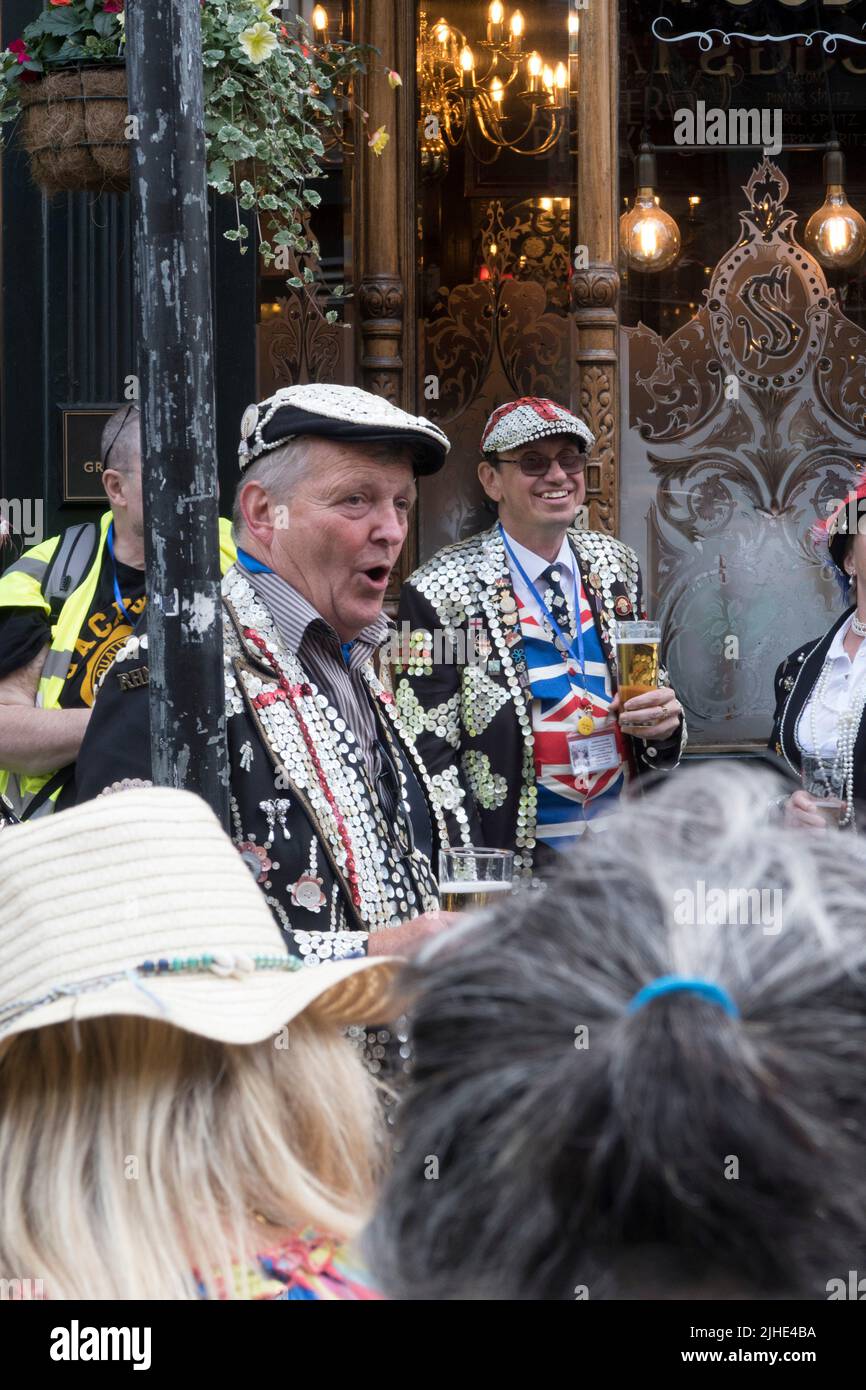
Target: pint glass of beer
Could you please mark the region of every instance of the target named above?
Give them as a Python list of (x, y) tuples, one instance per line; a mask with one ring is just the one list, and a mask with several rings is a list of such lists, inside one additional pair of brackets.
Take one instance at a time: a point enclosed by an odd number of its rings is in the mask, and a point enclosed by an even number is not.
[(616, 653), (618, 673), (618, 686), (622, 705), (635, 696), (658, 688), (659, 678), (659, 653), (661, 630), (659, 623), (647, 621), (630, 621), (617, 624)]
[(844, 774), (841, 768), (834, 766), (835, 750), (829, 750), (821, 756), (803, 754), (801, 768), (804, 789), (816, 800), (814, 808), (831, 826), (838, 827), (847, 812)]
[(511, 891), (514, 855), (512, 851), (482, 848), (464, 847), (440, 852), (439, 884), (441, 909), (448, 911), (463, 911), (477, 909), (490, 904)]

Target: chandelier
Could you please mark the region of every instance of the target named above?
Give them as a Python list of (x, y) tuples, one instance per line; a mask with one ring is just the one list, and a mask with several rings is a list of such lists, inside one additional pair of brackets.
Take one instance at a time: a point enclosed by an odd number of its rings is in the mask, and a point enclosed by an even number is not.
[(485, 37), (469, 37), (442, 17), (429, 26), (425, 12), (419, 11), (418, 58), (418, 83), (420, 104), (419, 143), (423, 172), (434, 175), (444, 174), (448, 167), (448, 148), (465, 142), (477, 161), (492, 164), (505, 150), (532, 158), (547, 155), (569, 129), (569, 110), (577, 85), (577, 39), (580, 18), (574, 13), (568, 15), (566, 61), (549, 61), (539, 51), (526, 49), (526, 21), (520, 8), (507, 15), (501, 0), (492, 0), (488, 7)]

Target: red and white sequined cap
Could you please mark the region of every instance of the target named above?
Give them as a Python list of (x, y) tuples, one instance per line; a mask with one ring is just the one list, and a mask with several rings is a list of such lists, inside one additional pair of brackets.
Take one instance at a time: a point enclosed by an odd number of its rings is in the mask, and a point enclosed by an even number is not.
[(582, 449), (587, 452), (595, 443), (595, 437), (586, 424), (570, 410), (547, 398), (524, 397), (500, 406), (492, 412), (485, 426), (481, 440), (481, 451), (485, 454), (504, 452), (521, 447), (543, 437), (559, 435), (570, 436), (578, 440)]

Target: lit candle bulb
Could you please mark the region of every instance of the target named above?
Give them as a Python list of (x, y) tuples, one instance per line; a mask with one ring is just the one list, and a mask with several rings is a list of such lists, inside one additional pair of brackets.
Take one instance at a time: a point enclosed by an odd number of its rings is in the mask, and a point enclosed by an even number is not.
[(511, 17), (510, 24), (510, 28), (512, 47), (516, 52), (520, 49), (525, 30), (525, 21), (521, 11), (517, 8)]
[(460, 52), (459, 61), (463, 76), (463, 84), (464, 88), (471, 88), (475, 86), (474, 61), (474, 57), (471, 49), (468, 45), (464, 45)]
[(541, 85), (541, 76), (543, 68), (543, 61), (540, 54), (534, 51), (529, 56), (527, 61), (528, 83), (528, 90), (531, 92), (539, 92)]
[(554, 71), (549, 65), (545, 64), (543, 67), (542, 79), (544, 87), (549, 91), (552, 91), (554, 86)]
[(563, 94), (567, 91), (568, 85), (568, 74), (567, 69), (564, 63), (559, 62), (556, 67), (554, 75), (554, 85)]
[(504, 7), (500, 0), (492, 0), (488, 10), (488, 39), (491, 43), (499, 45), (502, 39), (504, 15)]
[(502, 102), (504, 95), (504, 91), (502, 83), (499, 77), (493, 76), (491, 83), (490, 93), (492, 100), (498, 104)]
[(313, 9), (311, 17), (312, 26), (315, 32), (316, 38), (319, 42), (324, 42), (327, 38), (328, 16), (325, 7), (318, 3)]
[(449, 29), (445, 22), (440, 20), (434, 28), (434, 36), (443, 48), (447, 46), (449, 38)]

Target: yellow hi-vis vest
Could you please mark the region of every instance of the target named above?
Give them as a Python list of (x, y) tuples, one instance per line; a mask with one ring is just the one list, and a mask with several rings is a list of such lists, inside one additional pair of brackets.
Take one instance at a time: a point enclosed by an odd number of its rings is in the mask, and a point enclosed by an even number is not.
[[(38, 684), (36, 707), (51, 709), (57, 708), (74, 652), (76, 642), (89, 613), (103, 560), (107, 532), (113, 516), (109, 509), (100, 519), (98, 541), (92, 562), (78, 585), (64, 601), (51, 632), (51, 642)], [(64, 538), (62, 534), (50, 538), (25, 553), (0, 576), (0, 608), (41, 609), (51, 619), (51, 605), (43, 590), (43, 585), (56, 553)], [(41, 789), (57, 775), (57, 770), (38, 774), (14, 773), (0, 769), (0, 794), (5, 794), (19, 818), (26, 818), (28, 807)], [(236, 560), (236, 549), (232, 539), (230, 520), (219, 518), (220, 568), (223, 575)], [(59, 785), (36, 811), (37, 815), (52, 811), (63, 786)]]

